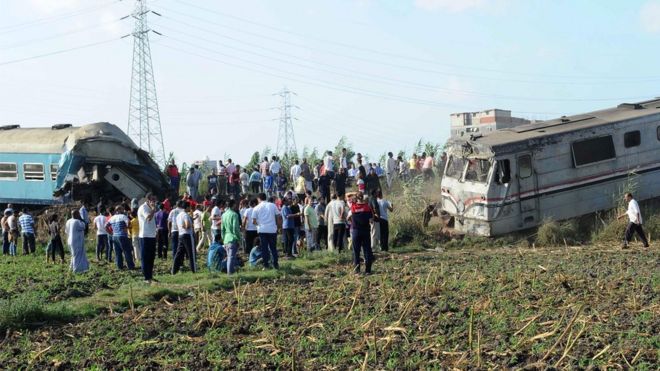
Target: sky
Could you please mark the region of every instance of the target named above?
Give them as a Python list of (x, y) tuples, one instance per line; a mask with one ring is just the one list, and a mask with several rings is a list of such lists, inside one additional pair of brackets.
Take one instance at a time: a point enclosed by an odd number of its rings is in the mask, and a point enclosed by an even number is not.
[[(532, 119), (548, 119), (660, 96), (660, 0), (627, 1), (443, 0), (246, 0), (238, 1), (150, 0), (148, 20), (150, 27), (163, 35), (149, 34), (166, 153), (173, 152), (179, 162), (232, 157), (238, 163), (246, 163), (254, 151), (277, 147), (280, 98), (274, 94), (286, 87), (297, 94), (292, 96), (296, 149), (332, 149), (344, 135), (356, 150), (378, 158), (384, 152), (406, 150), (409, 154), (419, 140), (442, 144), (449, 136), (449, 113), (499, 108), (511, 110), (514, 116)], [(107, 120), (127, 130), (133, 46), (133, 18), (120, 19), (134, 11), (134, 0), (0, 0), (0, 125), (19, 124), (23, 127), (49, 126), (56, 123), (82, 124)]]

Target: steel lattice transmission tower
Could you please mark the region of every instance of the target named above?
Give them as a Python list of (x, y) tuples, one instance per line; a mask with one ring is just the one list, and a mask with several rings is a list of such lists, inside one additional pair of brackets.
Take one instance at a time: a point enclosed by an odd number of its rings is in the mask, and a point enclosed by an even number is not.
[(149, 29), (147, 22), (148, 13), (159, 14), (148, 9), (146, 5), (146, 0), (136, 0), (136, 6), (132, 16), (135, 20), (135, 27), (132, 34), (134, 41), (131, 86), (128, 123), (128, 134), (136, 143), (139, 147), (148, 152), (159, 166), (165, 166), (166, 160), (157, 97), (149, 40), (149, 32), (159, 33)]
[(289, 90), (285, 87), (279, 92), (275, 94), (281, 97), (281, 106), (279, 107), (280, 111), (278, 139), (276, 153), (278, 156), (285, 157), (293, 153), (297, 153), (293, 125), (292, 108), (300, 108), (291, 104), (291, 95), (296, 95), (296, 93)]

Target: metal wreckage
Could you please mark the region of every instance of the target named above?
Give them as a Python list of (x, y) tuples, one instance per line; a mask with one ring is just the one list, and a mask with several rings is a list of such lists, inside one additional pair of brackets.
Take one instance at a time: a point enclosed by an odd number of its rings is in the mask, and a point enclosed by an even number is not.
[(0, 202), (9, 202), (28, 205), (42, 205), (59, 204), (75, 201), (95, 202), (101, 198), (108, 201), (117, 201), (123, 198), (141, 198), (149, 191), (160, 197), (166, 196), (169, 191), (168, 179), (146, 151), (139, 148), (123, 131), (113, 124), (102, 122), (75, 127), (69, 124), (61, 124), (46, 128), (21, 128), (17, 125), (0, 127)]

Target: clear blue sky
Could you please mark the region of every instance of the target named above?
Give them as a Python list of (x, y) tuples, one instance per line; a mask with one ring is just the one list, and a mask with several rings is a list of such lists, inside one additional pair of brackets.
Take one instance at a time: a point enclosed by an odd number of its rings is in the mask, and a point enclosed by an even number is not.
[[(544, 119), (660, 96), (660, 0), (634, 1), (416, 0), (270, 0), (214, 1), (190, 0), (153, 0), (148, 6), (164, 16), (149, 15), (150, 25), (165, 36), (151, 35), (152, 51), (166, 151), (173, 151), (180, 161), (231, 157), (245, 163), (253, 151), (277, 144), (278, 97), (271, 95), (286, 86), (296, 92), (295, 131), (297, 147), (332, 148), (344, 134), (357, 150), (377, 156), (389, 150), (411, 149), (419, 139), (442, 143), (449, 135), (449, 113), (494, 108), (511, 109), (516, 116)], [(107, 120), (126, 130), (132, 51), (132, 38), (118, 39), (132, 31), (132, 19), (118, 20), (133, 11), (133, 0), (0, 0), (0, 123), (42, 126), (65, 122), (77, 124)], [(33, 57), (108, 40), (106, 43), (39, 58)]]

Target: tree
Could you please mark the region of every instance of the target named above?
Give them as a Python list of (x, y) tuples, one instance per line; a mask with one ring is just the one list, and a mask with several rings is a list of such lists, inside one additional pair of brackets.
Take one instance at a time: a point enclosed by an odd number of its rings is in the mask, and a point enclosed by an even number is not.
[(245, 165), (245, 167), (247, 170), (251, 170), (259, 166), (261, 159), (259, 151), (255, 151), (251, 157), (249, 162)]

